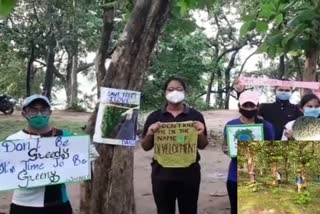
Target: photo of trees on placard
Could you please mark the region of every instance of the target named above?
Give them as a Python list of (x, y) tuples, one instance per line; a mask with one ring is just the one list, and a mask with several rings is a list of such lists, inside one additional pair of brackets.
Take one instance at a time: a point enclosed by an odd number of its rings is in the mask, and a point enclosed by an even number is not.
[[(127, 140), (135, 140), (136, 138), (137, 127), (137, 123), (139, 111), (138, 109), (129, 109), (116, 106), (106, 106), (104, 110), (104, 111), (101, 128), (102, 134), (102, 138), (122, 139)], [(130, 106), (130, 108), (133, 108), (138, 106), (136, 105), (131, 105), (125, 104), (126, 107)]]

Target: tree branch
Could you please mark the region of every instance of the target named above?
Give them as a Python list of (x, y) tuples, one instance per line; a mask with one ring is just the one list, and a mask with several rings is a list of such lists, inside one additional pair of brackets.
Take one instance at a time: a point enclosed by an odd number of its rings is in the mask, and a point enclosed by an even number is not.
[(79, 73), (90, 68), (90, 67), (94, 66), (94, 62), (90, 63), (89, 63), (79, 66), (76, 71), (78, 73)]

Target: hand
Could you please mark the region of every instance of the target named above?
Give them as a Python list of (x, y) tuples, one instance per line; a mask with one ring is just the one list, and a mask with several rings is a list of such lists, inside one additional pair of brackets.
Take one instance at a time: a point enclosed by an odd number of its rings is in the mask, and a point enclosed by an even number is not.
[(241, 80), (237, 79), (234, 84), (234, 89), (238, 92), (243, 92), (245, 88), (245, 86), (243, 85), (238, 84), (241, 82), (239, 81)]
[(198, 121), (194, 121), (193, 123), (195, 128), (196, 128), (198, 135), (200, 135), (204, 134), (205, 127), (203, 123)]
[(284, 136), (285, 135), (288, 139), (292, 139), (293, 138), (293, 134), (292, 130), (285, 130)]
[(154, 133), (158, 131), (161, 125), (160, 126), (160, 122), (159, 122), (152, 124), (148, 129), (146, 136), (147, 135), (154, 135)]
[(228, 148), (226, 144), (223, 144), (222, 146), (222, 150), (224, 153), (224, 154), (228, 155)]

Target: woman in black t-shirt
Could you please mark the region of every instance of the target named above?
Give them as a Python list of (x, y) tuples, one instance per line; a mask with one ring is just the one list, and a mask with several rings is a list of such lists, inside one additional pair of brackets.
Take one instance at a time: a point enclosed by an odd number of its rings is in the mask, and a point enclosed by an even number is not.
[[(184, 214), (196, 214), (200, 183), (200, 166), (198, 162), (200, 158), (198, 151), (193, 162), (189, 165), (185, 167), (169, 167), (161, 165), (155, 158), (152, 163), (152, 176), (151, 174), (153, 192), (158, 214), (175, 214), (176, 199), (178, 201), (179, 213)], [(201, 113), (191, 108), (184, 103), (186, 87), (185, 83), (180, 78), (171, 78), (166, 83), (164, 89), (167, 101), (164, 107), (150, 114), (145, 123), (143, 135), (142, 146), (145, 151), (151, 150), (154, 146), (154, 135), (159, 129), (162, 123), (183, 122), (192, 121), (198, 135), (198, 141), (194, 142), (198, 149), (204, 149), (208, 143), (204, 118)]]

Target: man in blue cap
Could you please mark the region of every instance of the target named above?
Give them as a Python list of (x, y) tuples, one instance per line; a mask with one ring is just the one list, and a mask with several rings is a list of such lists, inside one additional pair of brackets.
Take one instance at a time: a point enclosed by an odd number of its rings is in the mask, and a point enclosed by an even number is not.
[[(10, 214), (72, 214), (72, 208), (68, 198), (65, 184), (59, 184), (55, 185), (51, 185), (42, 187), (23, 189), (18, 189), (14, 191), (10, 210)], [(67, 132), (67, 131), (55, 128), (50, 125), (49, 120), (52, 112), (50, 102), (47, 97), (40, 95), (32, 95), (24, 100), (22, 108), (22, 115), (28, 122), (26, 128), (8, 137), (7, 140), (12, 140), (36, 138), (63, 136), (71, 136), (71, 133)], [(97, 158), (98, 155), (93, 147), (91, 147), (91, 153)]]

